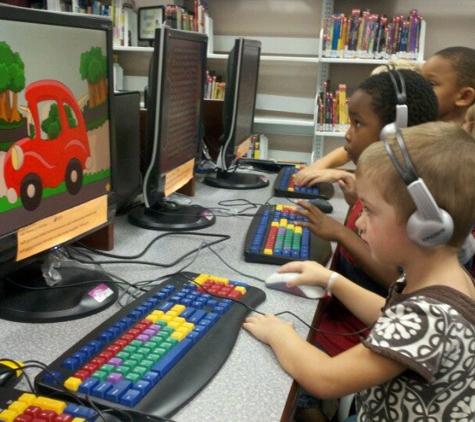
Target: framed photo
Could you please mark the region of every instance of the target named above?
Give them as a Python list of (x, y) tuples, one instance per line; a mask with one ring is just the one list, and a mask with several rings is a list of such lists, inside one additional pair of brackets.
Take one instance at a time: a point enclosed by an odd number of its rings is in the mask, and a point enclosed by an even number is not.
[(144, 41), (153, 41), (155, 37), (155, 29), (160, 27), (164, 24), (165, 20), (165, 6), (152, 6), (150, 7), (144, 7), (138, 9), (138, 36), (139, 40)]

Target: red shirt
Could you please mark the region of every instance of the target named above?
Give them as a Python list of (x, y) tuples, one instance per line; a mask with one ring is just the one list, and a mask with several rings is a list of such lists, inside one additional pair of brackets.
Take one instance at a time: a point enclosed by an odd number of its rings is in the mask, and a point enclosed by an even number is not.
[[(337, 299), (328, 295), (321, 299), (319, 306), (325, 310), (322, 313), (318, 329), (325, 331), (325, 333), (317, 332), (314, 337), (314, 342), (318, 343), (330, 356), (334, 356), (346, 350), (359, 343), (362, 336), (366, 337), (369, 332), (365, 325), (360, 321)], [(358, 199), (349, 212), (345, 224), (345, 226), (357, 233), (356, 221), (364, 208)], [(339, 271), (336, 265), (338, 256), (340, 255), (356, 268), (357, 266), (354, 260), (348, 252), (340, 245), (338, 245), (333, 258), (332, 267), (335, 271)], [(364, 333), (351, 335), (333, 335), (328, 333), (351, 333), (360, 332), (362, 329)]]

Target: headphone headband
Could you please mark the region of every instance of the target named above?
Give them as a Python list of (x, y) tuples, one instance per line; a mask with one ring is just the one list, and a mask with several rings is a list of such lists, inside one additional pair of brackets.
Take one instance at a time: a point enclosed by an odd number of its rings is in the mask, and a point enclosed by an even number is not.
[[(388, 73), (393, 85), (396, 96), (396, 114), (395, 121), (384, 126), (380, 134), (380, 138), (381, 140), (385, 139), (388, 135), (396, 133), (398, 129), (402, 128), (406, 128), (408, 125), (408, 108), (406, 102), (407, 97), (406, 90), (406, 86), (405, 81), (402, 74), (395, 69), (390, 67), (389, 65), (386, 65), (388, 69)], [(400, 89), (395, 76), (396, 74), (399, 80), (401, 88)]]
[[(387, 66), (389, 75), (393, 83), (395, 90), (398, 105), (405, 105), (407, 99), (405, 81), (403, 77), (400, 72), (395, 69), (394, 66), (392, 69), (389, 65), (385, 65)], [(394, 75), (395, 73), (398, 77), (400, 82), (401, 87), (400, 91), (396, 80), (396, 79)]]
[(386, 138), (383, 139), (384, 145), (389, 156), (399, 174), (407, 186), (408, 186), (419, 178), (419, 177), (412, 163), (408, 152), (405, 146), (402, 134), (399, 128), (398, 128), (395, 133), (400, 150), (403, 157), (404, 163), (404, 168), (400, 163), (396, 156), (392, 147)]

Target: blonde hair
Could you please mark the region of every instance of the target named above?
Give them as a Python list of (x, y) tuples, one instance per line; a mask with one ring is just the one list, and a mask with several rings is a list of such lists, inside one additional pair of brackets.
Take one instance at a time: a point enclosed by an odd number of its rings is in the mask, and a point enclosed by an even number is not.
[(392, 69), (398, 70), (401, 69), (406, 69), (415, 71), (421, 74), (422, 64), (413, 60), (403, 59), (393, 59), (388, 61), (387, 65), (381, 65), (375, 68), (370, 74), (373, 75)]
[[(439, 207), (445, 210), (451, 215), (454, 222), (454, 233), (447, 245), (459, 248), (470, 231), (475, 220), (475, 139), (456, 123), (438, 122), (431, 122), (401, 130), (406, 148), (408, 152), (412, 163), (418, 174), (424, 181)], [(358, 161), (356, 172), (357, 181), (360, 177), (370, 178), (376, 185), (384, 200), (395, 208), (397, 216), (402, 221), (406, 221), (416, 208), (404, 182), (390, 159), (383, 142), (376, 142), (365, 149)], [(400, 163), (404, 163), (395, 135), (388, 137), (388, 141), (392, 147)]]

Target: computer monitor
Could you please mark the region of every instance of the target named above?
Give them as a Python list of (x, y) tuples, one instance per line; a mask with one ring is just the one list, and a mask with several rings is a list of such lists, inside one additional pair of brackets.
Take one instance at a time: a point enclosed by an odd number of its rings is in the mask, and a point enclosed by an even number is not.
[(265, 176), (257, 174), (236, 171), (236, 161), (248, 152), (252, 138), (260, 59), (261, 45), (260, 41), (247, 39), (240, 37), (235, 40), (235, 45), (229, 53), (227, 71), (225, 96), (223, 110), (223, 119), (224, 133), (221, 141), (222, 143), (216, 163), (216, 172), (205, 177), (204, 182), (211, 186), (227, 189), (253, 189), (267, 187), (269, 182)]
[[(113, 142), (111, 103), (112, 94), (112, 29), (110, 20), (99, 18), (0, 5), (0, 318), (29, 322), (44, 322), (74, 319), (95, 313), (113, 304), (117, 297), (117, 288), (104, 273), (69, 260), (60, 260), (61, 266), (48, 265), (53, 251), (111, 224), (115, 213), (115, 203), (111, 189), (111, 146)], [(54, 273), (54, 277), (44, 277), (42, 271)]]
[(198, 155), (202, 130), (201, 125), (206, 67), (207, 36), (200, 33), (178, 30), (163, 26), (155, 31), (154, 49), (151, 59), (148, 85), (145, 154), (147, 169), (144, 176), (143, 187), (144, 204), (131, 210), (128, 216), (129, 222), (139, 227), (153, 230), (174, 231), (195, 230), (207, 227), (215, 223), (215, 215), (209, 210), (197, 205), (181, 205), (166, 198), (193, 179), (195, 162)]

